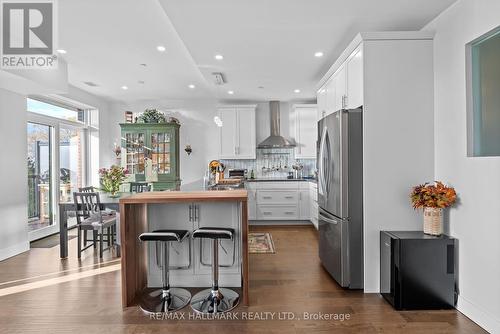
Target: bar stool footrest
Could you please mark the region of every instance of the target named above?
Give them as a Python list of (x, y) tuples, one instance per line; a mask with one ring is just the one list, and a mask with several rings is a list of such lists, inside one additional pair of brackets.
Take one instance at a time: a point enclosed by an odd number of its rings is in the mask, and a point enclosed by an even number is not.
[(191, 305), (192, 309), (196, 312), (204, 314), (213, 314), (227, 312), (235, 308), (239, 303), (239, 294), (234, 291), (230, 289), (224, 288), (219, 287), (216, 291), (211, 288), (206, 289), (199, 292), (192, 298)]
[(169, 295), (165, 297), (163, 294), (163, 289), (159, 288), (145, 288), (142, 292), (139, 306), (143, 312), (147, 314), (158, 313), (165, 313), (178, 311), (188, 305), (191, 299), (191, 295), (188, 290), (180, 288), (169, 288)]

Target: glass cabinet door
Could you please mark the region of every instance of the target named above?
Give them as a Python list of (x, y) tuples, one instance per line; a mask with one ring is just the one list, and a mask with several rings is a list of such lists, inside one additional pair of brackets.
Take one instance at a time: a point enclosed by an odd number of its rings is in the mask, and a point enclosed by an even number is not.
[(159, 174), (171, 174), (171, 167), (172, 162), (171, 158), (172, 148), (172, 134), (169, 132), (159, 132), (153, 131), (151, 134), (151, 149), (152, 169)]
[(125, 152), (125, 166), (131, 174), (144, 174), (144, 166), (146, 150), (145, 145), (145, 134), (138, 132), (130, 132), (125, 134), (125, 146), (124, 144)]

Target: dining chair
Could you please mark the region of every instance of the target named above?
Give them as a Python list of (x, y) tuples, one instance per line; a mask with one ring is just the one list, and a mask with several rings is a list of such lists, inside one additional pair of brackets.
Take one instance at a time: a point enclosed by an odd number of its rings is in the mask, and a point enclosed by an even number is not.
[[(96, 192), (96, 188), (92, 186), (88, 186), (86, 187), (81, 187), (77, 190), (80, 192), (88, 193), (92, 192)], [(88, 242), (88, 230), (86, 230), (83, 234), (84, 242), (84, 246), (86, 246)], [(93, 241), (95, 245), (95, 241), (97, 238), (97, 231), (90, 231), (93, 232)], [(104, 207), (101, 207), (101, 209), (104, 209)], [(114, 238), (114, 235), (113, 236)]]
[(147, 184), (149, 183), (139, 182), (130, 182), (130, 192), (141, 193), (143, 192), (147, 192), (151, 191), (151, 185)]
[[(80, 260), (82, 251), (83, 251), (92, 246), (95, 248), (97, 247), (97, 236), (99, 243), (99, 257), (103, 258), (103, 251), (112, 248), (114, 245), (114, 238), (113, 236), (117, 221), (116, 216), (116, 212), (107, 212), (102, 209), (99, 193), (95, 192), (77, 192), (73, 193), (76, 212), (77, 224), (78, 256)], [(86, 245), (82, 248), (81, 238), (82, 232), (83, 230), (85, 235), (88, 230), (93, 231), (94, 237), (93, 243), (90, 245)], [(106, 230), (108, 247), (104, 250), (104, 242), (105, 228)]]

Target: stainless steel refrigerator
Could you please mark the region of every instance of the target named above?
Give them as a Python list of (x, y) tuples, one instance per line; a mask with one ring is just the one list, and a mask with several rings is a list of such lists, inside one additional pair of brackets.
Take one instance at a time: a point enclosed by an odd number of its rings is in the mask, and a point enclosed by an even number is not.
[(357, 289), (363, 289), (363, 167), (362, 108), (347, 110), (340, 110), (329, 115), (320, 120), (318, 124), (318, 194), (319, 216), (319, 256), (323, 266), (342, 287)]

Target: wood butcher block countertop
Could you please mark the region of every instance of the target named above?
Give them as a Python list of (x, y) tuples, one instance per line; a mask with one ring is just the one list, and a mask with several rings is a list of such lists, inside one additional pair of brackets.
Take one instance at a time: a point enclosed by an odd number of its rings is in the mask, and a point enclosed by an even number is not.
[(233, 190), (216, 190), (194, 191), (172, 191), (150, 192), (139, 193), (119, 199), (121, 204), (137, 204), (142, 203), (146, 204), (153, 203), (164, 203), (187, 202), (204, 202), (208, 201), (212, 202), (223, 201), (227, 201), (246, 202), (248, 195), (246, 189), (237, 189)]

